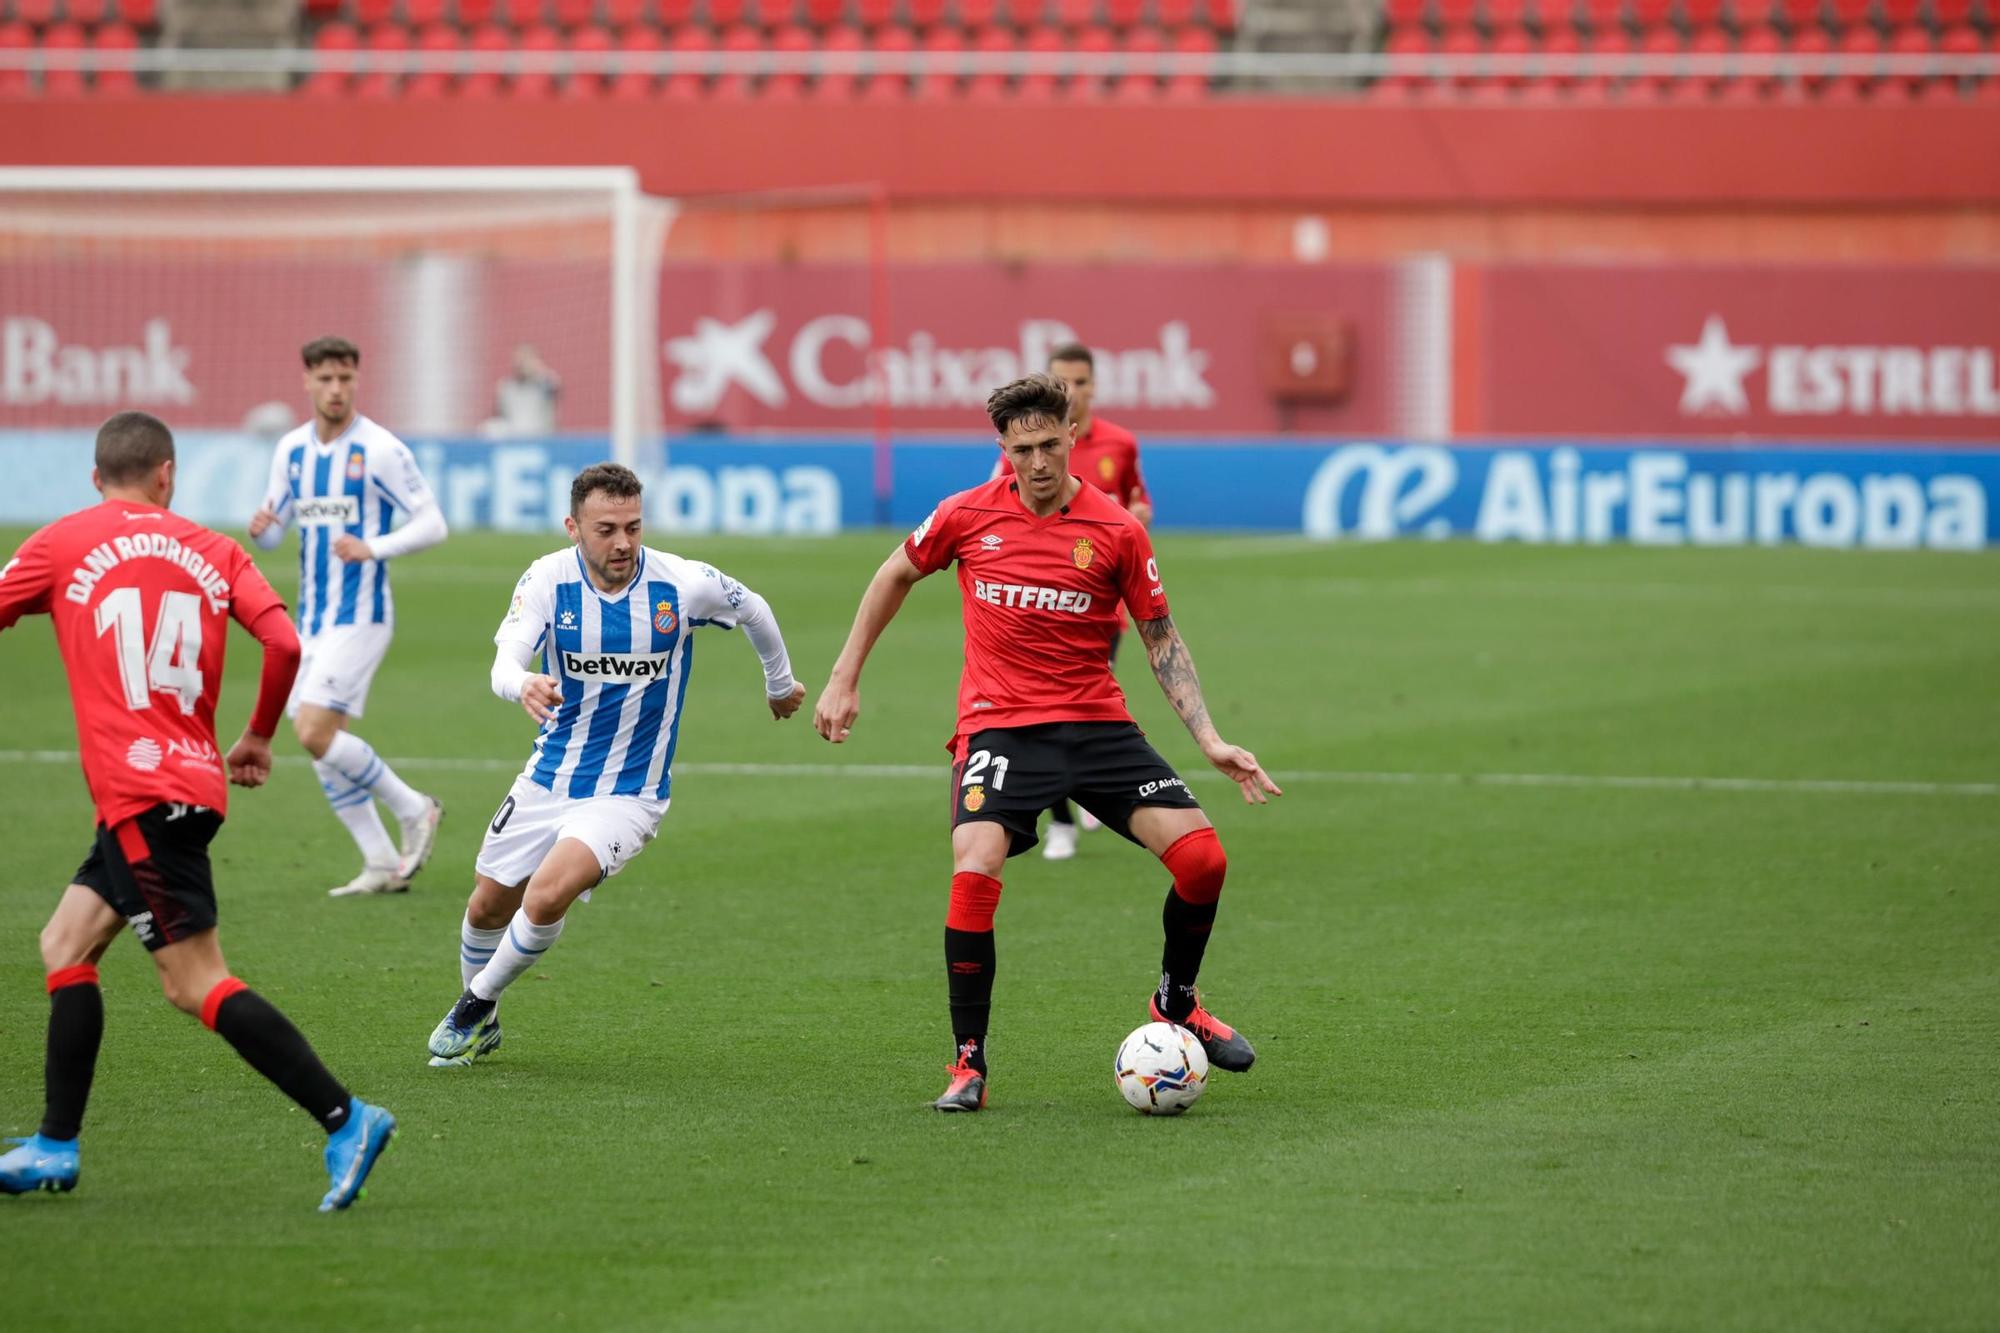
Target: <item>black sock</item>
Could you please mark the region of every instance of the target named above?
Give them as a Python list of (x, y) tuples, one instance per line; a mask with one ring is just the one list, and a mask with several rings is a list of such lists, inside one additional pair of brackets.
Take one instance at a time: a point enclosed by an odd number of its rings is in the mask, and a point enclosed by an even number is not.
[(1201, 904), (1189, 902), (1170, 887), (1163, 909), (1164, 945), (1162, 959), (1162, 977), (1158, 994), (1158, 1005), (1169, 1019), (1180, 1022), (1196, 1008), (1195, 984), (1217, 912), (1217, 902)]
[(213, 1027), (243, 1059), (309, 1113), (331, 1134), (346, 1124), (350, 1098), (348, 1091), (330, 1074), (299, 1030), (277, 1009), (255, 992), (246, 988), (227, 996), (215, 1011)]
[(64, 985), (50, 993), (51, 1006), (45, 1060), (45, 1113), (38, 1132), (42, 1137), (60, 1141), (77, 1139), (92, 1082), (104, 1026), (104, 1012), (101, 991), (94, 978)]
[(1073, 809), (1070, 802), (1067, 798), (1063, 798), (1050, 808), (1052, 824), (1072, 825), (1076, 822)]
[(984, 1075), (987, 1071), (985, 1049), (996, 956), (994, 931), (974, 932), (945, 928), (945, 951), (948, 975), (950, 1012), (957, 1057)]

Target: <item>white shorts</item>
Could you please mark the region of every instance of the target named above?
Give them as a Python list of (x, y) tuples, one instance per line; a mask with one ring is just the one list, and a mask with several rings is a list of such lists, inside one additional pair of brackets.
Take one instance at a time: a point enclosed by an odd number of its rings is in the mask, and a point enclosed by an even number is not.
[(598, 796), (576, 799), (559, 796), (522, 775), (491, 819), (475, 864), (476, 872), (509, 887), (525, 884), (558, 841), (567, 837), (582, 842), (596, 856), (603, 878), (609, 878), (625, 866), (656, 833), (671, 801), (628, 796)]
[(296, 716), (301, 705), (325, 708), (356, 718), (362, 716), (372, 679), (388, 651), (393, 628), (388, 623), (326, 627), (319, 634), (302, 638), (302, 660), (287, 709), (288, 716)]

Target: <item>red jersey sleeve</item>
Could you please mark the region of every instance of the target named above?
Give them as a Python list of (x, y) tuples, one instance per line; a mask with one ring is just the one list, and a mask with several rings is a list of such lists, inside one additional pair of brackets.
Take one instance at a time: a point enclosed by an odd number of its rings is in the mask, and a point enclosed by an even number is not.
[(1149, 535), (1136, 520), (1128, 520), (1124, 529), (1127, 535), (1126, 557), (1119, 571), (1120, 595), (1136, 621), (1159, 619), (1169, 614), (1168, 603)]
[(231, 563), (231, 617), (248, 630), (264, 613), (274, 607), (284, 607), (284, 601), (244, 550), (233, 542), (229, 542), (234, 554)]
[(22, 615), (47, 612), (54, 581), (54, 569), (47, 537), (48, 529), (44, 528), (28, 538), (9, 562), (0, 569), (0, 629), (11, 627)]
[(1128, 508), (1135, 503), (1143, 503), (1150, 506), (1152, 502), (1144, 481), (1140, 465), (1138, 448), (1135, 440), (1131, 450), (1126, 478), (1126, 492), (1121, 501)]
[(935, 573), (949, 566), (955, 555), (962, 508), (958, 502), (960, 497), (955, 495), (940, 503), (924, 521), (906, 538), (903, 548), (909, 559), (925, 574)]

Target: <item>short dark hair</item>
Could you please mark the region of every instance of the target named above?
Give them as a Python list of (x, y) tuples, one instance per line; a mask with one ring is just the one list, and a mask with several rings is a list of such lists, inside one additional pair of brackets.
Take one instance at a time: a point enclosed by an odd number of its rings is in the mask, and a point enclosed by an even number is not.
[(1079, 342), (1072, 341), (1058, 346), (1049, 355), (1048, 361), (1052, 365), (1059, 362), (1080, 362), (1094, 368), (1094, 357), (1089, 347)]
[(584, 503), (591, 494), (601, 491), (615, 498), (628, 498), (641, 496), (643, 489), (642, 481), (631, 469), (615, 463), (598, 463), (585, 468), (573, 480), (571, 491), (571, 517), (579, 516)]
[(302, 347), (301, 354), (305, 368), (309, 370), (326, 361), (346, 361), (359, 368), (361, 356), (358, 346), (348, 339), (331, 334), (313, 339)]
[(1046, 373), (1036, 373), (1014, 381), (993, 392), (987, 400), (986, 409), (996, 431), (1003, 436), (1014, 421), (1041, 418), (1059, 427), (1068, 421), (1069, 393), (1066, 383)]
[(158, 418), (140, 411), (124, 411), (110, 417), (98, 430), (95, 445), (95, 464), (100, 484), (121, 485), (141, 480), (161, 464), (175, 458), (174, 440), (168, 427)]

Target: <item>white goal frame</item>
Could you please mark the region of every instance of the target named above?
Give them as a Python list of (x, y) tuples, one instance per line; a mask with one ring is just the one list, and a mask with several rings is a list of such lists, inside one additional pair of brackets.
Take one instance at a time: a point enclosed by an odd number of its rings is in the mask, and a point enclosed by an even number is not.
[[(665, 232), (677, 210), (672, 200), (644, 195), (637, 171), (629, 166), (575, 167), (0, 167), (0, 212), (9, 208), (9, 196), (24, 193), (239, 193), (247, 195), (339, 193), (421, 196), (491, 193), (602, 194), (611, 229), (610, 440), (612, 458), (631, 467), (640, 460), (642, 442), (661, 433), (661, 420), (645, 421), (645, 404), (657, 404), (657, 277), (649, 286), (645, 275), (658, 273)], [(653, 375), (655, 392), (645, 392), (642, 376)]]

